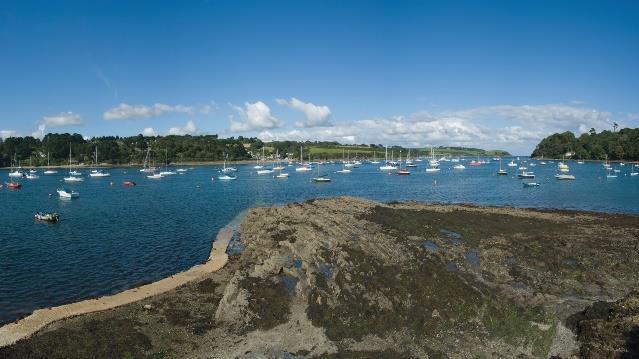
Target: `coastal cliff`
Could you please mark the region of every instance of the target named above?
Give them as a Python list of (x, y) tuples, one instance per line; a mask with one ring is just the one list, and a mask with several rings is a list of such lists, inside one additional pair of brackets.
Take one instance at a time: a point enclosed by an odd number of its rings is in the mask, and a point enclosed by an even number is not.
[(639, 354), (639, 295), (632, 291), (639, 289), (639, 217), (594, 213), (412, 203), (383, 204), (355, 198), (337, 198), (250, 210), (231, 245), (227, 267), (171, 291), (114, 309), (55, 322), (32, 337), (0, 350), (0, 357), (82, 357), (305, 358), (550, 357), (631, 357)]

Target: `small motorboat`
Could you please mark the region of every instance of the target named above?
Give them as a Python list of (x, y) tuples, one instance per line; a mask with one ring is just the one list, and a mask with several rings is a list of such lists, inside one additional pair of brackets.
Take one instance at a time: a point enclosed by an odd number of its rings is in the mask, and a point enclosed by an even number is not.
[(287, 173), (281, 173), (275, 176), (274, 177), (278, 179), (284, 179), (289, 177), (289, 174)]
[(345, 174), (352, 173), (352, 170), (345, 168), (344, 169), (338, 170), (334, 173)]
[(223, 175), (218, 176), (218, 179), (221, 180), (225, 181), (232, 180), (236, 180), (237, 178), (237, 176), (225, 174)]
[(71, 176), (81, 176), (82, 174), (81, 172), (74, 170), (72, 171), (70, 171), (69, 174)]
[(260, 175), (269, 174), (275, 172), (271, 169), (261, 169), (256, 171), (258, 175)]
[(7, 189), (13, 189), (13, 190), (22, 188), (22, 187), (21, 183), (17, 182), (10, 182), (6, 184)]
[(149, 179), (160, 179), (164, 177), (162, 175), (158, 173), (156, 173), (153, 174), (145, 176)]
[(177, 172), (183, 173), (188, 171), (188, 170), (184, 168), (180, 168), (176, 170), (178, 171)]
[(504, 169), (500, 169), (497, 173), (497, 175), (503, 176), (504, 175), (508, 175), (508, 172), (505, 170)]
[(73, 175), (71, 175), (67, 177), (64, 177), (64, 181), (67, 182), (82, 182), (85, 180), (81, 177), (80, 177)]
[(517, 174), (518, 178), (534, 178), (535, 176), (533, 172), (531, 172), (523, 171)]
[(517, 166), (517, 162), (516, 164), (515, 162), (511, 160), (512, 161), (508, 163), (507, 166), (510, 167), (515, 167)]
[(53, 175), (58, 173), (58, 171), (56, 170), (46, 170), (42, 173), (45, 175)]
[(524, 182), (523, 185), (523, 187), (539, 187), (540, 185), (539, 183), (533, 182)]
[(136, 182), (132, 181), (125, 181), (124, 180), (123, 185), (127, 187), (135, 186), (137, 185)]
[(313, 178), (313, 181), (319, 183), (326, 183), (331, 182), (331, 179), (327, 177), (321, 176), (319, 177), (317, 177)]
[(51, 223), (58, 222), (59, 220), (59, 216), (56, 212), (46, 213), (37, 212), (39, 213), (34, 214), (34, 219), (38, 221), (51, 222)]
[(562, 173), (563, 174), (556, 174), (555, 177), (558, 180), (575, 180), (575, 176), (574, 175)]
[(453, 165), (453, 169), (458, 170), (462, 170), (466, 168), (463, 164), (458, 164), (454, 166)]
[(398, 175), (410, 175), (410, 171), (409, 171), (406, 169), (400, 169), (395, 173)]
[(57, 189), (57, 191), (60, 198), (70, 199), (71, 198), (78, 198), (80, 194), (76, 191), (63, 188)]
[(429, 173), (433, 173), (441, 171), (440, 170), (440, 168), (436, 167), (430, 167), (425, 169), (425, 172)]
[(29, 179), (38, 179), (39, 177), (38, 175), (31, 173), (28, 174), (24, 176), (26, 177), (24, 178)]
[(90, 177), (95, 178), (100, 178), (109, 177), (111, 176), (110, 173), (106, 172), (104, 172), (101, 170), (92, 170), (89, 174)]

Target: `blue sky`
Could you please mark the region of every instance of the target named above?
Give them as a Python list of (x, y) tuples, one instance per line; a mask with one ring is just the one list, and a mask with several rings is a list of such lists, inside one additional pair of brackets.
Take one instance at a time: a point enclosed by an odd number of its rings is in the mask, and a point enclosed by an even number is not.
[(223, 136), (259, 136), (264, 139), (314, 139), (346, 142), (415, 145), (463, 145), (505, 149), (518, 153), (528, 153), (542, 137), (556, 131), (610, 128), (612, 121), (635, 128), (639, 123), (639, 21), (639, 2), (541, 1), (190, 1), (184, 2), (142, 1), (2, 1), (0, 13), (0, 136), (42, 134), (48, 132), (79, 132), (87, 136), (117, 134), (217, 133)]

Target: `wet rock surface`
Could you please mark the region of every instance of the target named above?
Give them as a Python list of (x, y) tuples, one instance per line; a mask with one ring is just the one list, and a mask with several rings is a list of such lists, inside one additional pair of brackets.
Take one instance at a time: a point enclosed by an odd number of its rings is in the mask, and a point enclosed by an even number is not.
[(354, 198), (337, 198), (252, 210), (243, 222), (230, 265), (204, 279), (150, 299), (102, 313), (96, 313), (55, 323), (33, 337), (0, 350), (0, 357), (94, 357), (295, 358), (331, 358), (550, 357), (636, 357), (639, 307), (636, 290), (639, 282), (639, 221), (638, 217), (592, 213), (410, 203), (383, 204)]

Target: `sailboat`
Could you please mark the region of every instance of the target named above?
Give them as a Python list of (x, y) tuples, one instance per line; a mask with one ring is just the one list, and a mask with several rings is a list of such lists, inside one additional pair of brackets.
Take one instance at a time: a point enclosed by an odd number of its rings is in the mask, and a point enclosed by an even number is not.
[(273, 169), (275, 171), (280, 171), (284, 169), (285, 167), (281, 165), (281, 162), (279, 156), (279, 149), (276, 149), (276, 154), (277, 166), (274, 166)]
[[(226, 167), (226, 160), (227, 154), (225, 154), (222, 172), (222, 174), (218, 176), (218, 179), (223, 181), (236, 180), (237, 176), (233, 174), (232, 173), (236, 171), (236, 169), (231, 167)], [(214, 180), (214, 178), (211, 179)]]
[(236, 172), (237, 170), (236, 168), (232, 167), (228, 167), (227, 168), (226, 163), (228, 156), (229, 155), (225, 153), (224, 156), (223, 167), (222, 172), (225, 173), (229, 173)]
[(511, 161), (506, 165), (509, 167), (517, 167), (517, 163), (515, 162), (513, 162), (515, 161), (511, 159)]
[(373, 151), (373, 161), (369, 162), (372, 164), (379, 164), (380, 162), (376, 160), (376, 151)]
[(324, 183), (331, 182), (331, 179), (324, 174), (320, 175), (320, 163), (318, 162), (317, 166), (318, 174), (317, 172), (317, 177), (313, 177), (315, 178), (311, 179), (315, 182), (320, 183)]
[(632, 168), (630, 174), (630, 176), (635, 176), (639, 175), (639, 171), (638, 173), (636, 169), (635, 168), (636, 166), (633, 162)]
[(426, 172), (430, 173), (439, 172), (440, 170), (439, 166), (439, 162), (436, 160), (433, 147), (431, 147), (431, 158), (429, 161), (429, 166), (430, 167), (426, 168)]
[(168, 170), (168, 149), (165, 149), (165, 170), (160, 172), (161, 177), (162, 176), (166, 176), (175, 175), (177, 174), (177, 172)]
[(499, 162), (499, 172), (498, 170), (497, 175), (508, 175), (507, 171), (503, 169), (502, 168), (502, 161), (500, 157)]
[(89, 174), (89, 176), (93, 178), (97, 178), (110, 177), (110, 173), (104, 172), (101, 170), (97, 169), (98, 163), (98, 149), (96, 144), (95, 149), (95, 167)]
[(84, 179), (81, 177), (79, 177), (79, 172), (71, 170), (71, 160), (72, 156), (71, 149), (71, 144), (69, 144), (69, 175), (68, 177), (64, 177), (64, 181), (67, 182), (82, 182)]
[(37, 179), (40, 177), (36, 175), (37, 171), (32, 168), (32, 160), (31, 155), (29, 161), (29, 166), (30, 168), (29, 173), (25, 174), (24, 178), (32, 180), (33, 179)]
[(410, 171), (406, 168), (401, 168), (401, 151), (400, 149), (399, 160), (399, 168), (397, 172), (395, 173), (398, 175), (410, 175)]
[(151, 153), (150, 155), (151, 150), (150, 146), (148, 147), (147, 148), (147, 152), (144, 160), (143, 167), (140, 171), (140, 172), (149, 173), (154, 173), (156, 169), (156, 168), (151, 166)]
[(311, 164), (306, 165), (304, 164), (303, 155), (303, 148), (304, 147), (300, 146), (300, 166), (296, 168), (296, 171), (299, 172), (307, 172), (312, 170), (312, 167), (309, 165)]
[(25, 174), (22, 172), (20, 167), (19, 166), (16, 168), (13, 167), (16, 161), (16, 155), (14, 152), (14, 158), (12, 162), (11, 163), (11, 169), (9, 173), (9, 177), (14, 178), (21, 178), (25, 177)]
[(342, 165), (343, 165), (341, 170), (336, 171), (336, 173), (340, 173), (344, 174), (351, 173), (352, 171), (351, 169), (347, 168), (346, 167), (347, 162), (345, 158), (344, 157), (344, 149), (343, 152)]
[(46, 175), (51, 175), (56, 174), (59, 172), (56, 170), (51, 170), (50, 167), (50, 154), (51, 153), (47, 152), (47, 167), (48, 169), (43, 172)]
[[(258, 170), (263, 168), (264, 166), (260, 164), (260, 158), (258, 158), (256, 162), (256, 164), (253, 168)], [(262, 163), (264, 160), (264, 145), (262, 148)]]
[(385, 171), (392, 171), (397, 170), (397, 166), (396, 166), (392, 163), (393, 162), (388, 160), (388, 146), (386, 146), (385, 149), (385, 163), (384, 165), (379, 167), (380, 170)]
[(409, 147), (406, 162), (406, 167), (417, 167), (417, 166), (410, 157), (410, 149)]

